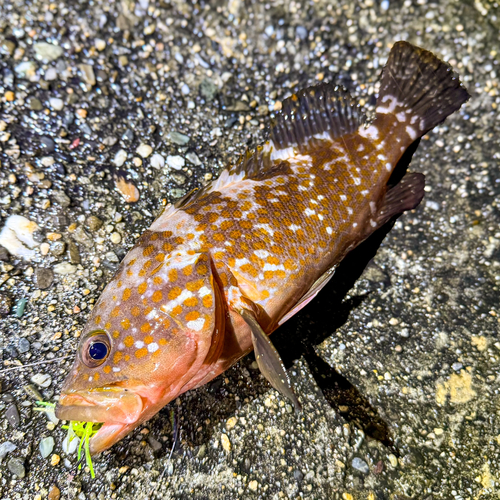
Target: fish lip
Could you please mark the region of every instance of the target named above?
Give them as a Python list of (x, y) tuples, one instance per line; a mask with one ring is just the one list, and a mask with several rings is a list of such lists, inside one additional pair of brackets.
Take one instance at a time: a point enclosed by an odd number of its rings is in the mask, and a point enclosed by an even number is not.
[(55, 413), (58, 418), (63, 420), (93, 422), (116, 424), (133, 424), (139, 419), (146, 403), (141, 395), (136, 392), (118, 387), (107, 387), (91, 390), (70, 392), (61, 394), (60, 399), (55, 409)]

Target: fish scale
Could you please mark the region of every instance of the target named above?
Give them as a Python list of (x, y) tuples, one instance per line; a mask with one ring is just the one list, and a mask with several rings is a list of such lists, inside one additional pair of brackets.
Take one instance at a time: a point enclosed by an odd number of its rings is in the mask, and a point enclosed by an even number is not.
[(59, 418), (105, 423), (90, 440), (91, 451), (96, 454), (112, 445), (180, 394), (208, 382), (254, 348), (259, 368), (273, 386), (301, 409), (280, 358), (268, 335), (306, 305), (327, 283), (346, 254), (391, 219), (417, 206), (423, 196), (424, 179), (422, 174), (407, 173), (394, 185), (388, 184), (401, 157), (414, 142), (467, 101), (468, 94), (450, 68), (430, 53), (402, 41), (394, 45), (383, 73), (373, 122), (366, 124), (361, 110), (345, 91), (327, 83), (301, 91), (283, 102), (283, 109), (272, 128), (267, 142), (222, 172), (218, 180), (165, 209), (125, 257), (112, 281), (107, 285), (88, 320), (81, 339), (78, 355), (65, 383), (56, 412)]

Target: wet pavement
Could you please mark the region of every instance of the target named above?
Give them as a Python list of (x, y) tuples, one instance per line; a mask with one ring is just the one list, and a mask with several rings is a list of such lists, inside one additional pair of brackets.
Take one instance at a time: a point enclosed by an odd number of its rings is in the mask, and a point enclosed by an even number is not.
[[(96, 1), (47, 3), (4, 0), (0, 6), (0, 227), (6, 226), (0, 249), (0, 326), (2, 354), (0, 408), (0, 496), (7, 499), (286, 498), (371, 499), (490, 499), (500, 497), (499, 339), (500, 223), (499, 7), (496, 2), (359, 1), (267, 2)], [(263, 140), (274, 113), (294, 90), (323, 81), (341, 82), (370, 110), (375, 102), (378, 76), (392, 44), (401, 38), (435, 52), (453, 65), (471, 94), (470, 102), (422, 140), (409, 169), (426, 174), (426, 195), (421, 205), (369, 239), (343, 262), (332, 282), (317, 299), (272, 336), (303, 403), (303, 413), (295, 414), (289, 404), (262, 379), (251, 355), (206, 386), (182, 396), (94, 462), (96, 479), (85, 470), (75, 471), (76, 455), (64, 452), (62, 425), (33, 410), (36, 398), (54, 402), (71, 363), (87, 314), (122, 258), (163, 205), (216, 177), (223, 165)]]

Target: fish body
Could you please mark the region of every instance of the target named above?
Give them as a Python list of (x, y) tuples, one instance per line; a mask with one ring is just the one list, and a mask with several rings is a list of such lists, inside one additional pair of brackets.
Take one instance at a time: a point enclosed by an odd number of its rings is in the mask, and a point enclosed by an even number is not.
[(393, 217), (418, 205), (423, 195), (424, 180), (422, 174), (408, 174), (393, 187), (388, 184), (395, 167), (409, 146), (454, 111), (469, 97), (450, 69), (432, 54), (402, 41), (393, 47), (382, 80), (374, 119), (368, 126), (359, 108), (345, 92), (331, 85), (312, 86), (287, 99), (267, 142), (223, 172), (217, 181), (164, 210), (125, 257), (112, 281), (108, 284), (92, 312), (83, 333), (76, 361), (65, 383), (56, 412), (63, 419), (105, 422), (91, 441), (91, 451), (96, 454), (112, 445), (180, 394), (210, 381), (254, 348), (259, 366), (271, 383), (298, 404), (277, 354), (267, 336), (313, 299), (332, 276), (336, 266), (348, 252)]

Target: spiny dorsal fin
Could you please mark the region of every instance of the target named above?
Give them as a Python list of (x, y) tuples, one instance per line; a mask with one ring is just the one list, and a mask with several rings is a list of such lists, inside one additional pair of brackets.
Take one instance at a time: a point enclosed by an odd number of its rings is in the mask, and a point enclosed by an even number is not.
[(303, 151), (313, 148), (321, 141), (327, 139), (331, 140), (337, 137), (354, 132), (366, 120), (360, 108), (345, 89), (331, 84), (322, 84), (317, 86), (307, 88), (283, 101), (282, 109), (271, 131), (270, 137), (275, 149), (282, 149), (293, 147)]

